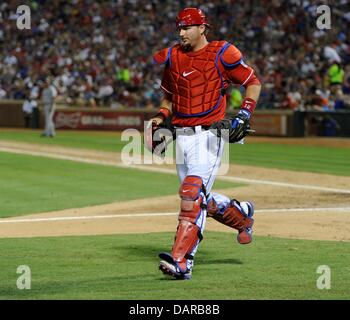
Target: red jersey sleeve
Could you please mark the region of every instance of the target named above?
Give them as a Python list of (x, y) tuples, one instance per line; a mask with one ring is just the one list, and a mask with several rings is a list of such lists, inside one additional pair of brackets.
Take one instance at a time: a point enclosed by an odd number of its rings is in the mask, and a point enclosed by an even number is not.
[(238, 84), (246, 87), (253, 84), (260, 84), (260, 82), (254, 73), (254, 70), (244, 62), (240, 50), (233, 45), (230, 45), (221, 56), (220, 61), (224, 69), (224, 78), (235, 84)]
[(165, 67), (163, 73), (163, 77), (161, 83), (161, 88), (163, 91), (165, 98), (170, 101), (172, 100), (172, 94), (170, 86), (170, 73), (169, 68)]
[(163, 77), (161, 83), (161, 88), (163, 91), (166, 99), (171, 101), (172, 99), (172, 93), (170, 87), (170, 72), (168, 67), (167, 66), (168, 62), (170, 58), (170, 48), (166, 48), (156, 52), (153, 57), (154, 64), (155, 63), (159, 65), (165, 65), (163, 73)]

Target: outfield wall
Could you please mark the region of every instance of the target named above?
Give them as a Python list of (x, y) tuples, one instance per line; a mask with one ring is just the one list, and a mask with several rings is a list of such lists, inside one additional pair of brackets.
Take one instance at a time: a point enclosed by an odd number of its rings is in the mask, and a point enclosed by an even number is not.
[[(251, 122), (252, 128), (256, 130), (256, 135), (268, 136), (291, 137), (316, 136), (337, 136), (350, 137), (350, 111), (324, 112), (295, 112), (288, 110), (256, 110)], [(143, 110), (137, 109), (117, 110), (113, 110), (109, 108), (85, 108), (61, 107), (57, 108), (54, 118), (57, 129), (92, 130), (121, 130), (132, 128), (143, 130), (144, 125), (144, 121), (149, 119), (157, 112), (154, 110)], [(25, 126), (24, 115), (22, 111), (22, 101), (4, 101), (0, 103), (0, 127), (13, 127), (20, 128)], [(31, 128), (43, 128), (44, 124), (43, 108), (39, 107), (31, 122)]]

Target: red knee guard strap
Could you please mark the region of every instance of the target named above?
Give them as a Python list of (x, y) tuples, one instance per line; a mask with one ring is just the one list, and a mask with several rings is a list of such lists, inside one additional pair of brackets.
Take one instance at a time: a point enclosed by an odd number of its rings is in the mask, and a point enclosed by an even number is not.
[(219, 213), (219, 209), (215, 200), (213, 199), (215, 198), (211, 198), (211, 199), (207, 204), (207, 214), (209, 217), (213, 217), (215, 215)]

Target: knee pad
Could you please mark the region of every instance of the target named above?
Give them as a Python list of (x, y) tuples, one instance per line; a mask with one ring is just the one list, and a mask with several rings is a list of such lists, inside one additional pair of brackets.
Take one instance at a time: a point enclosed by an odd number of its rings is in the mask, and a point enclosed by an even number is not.
[(207, 197), (207, 215), (210, 217), (214, 216), (214, 215), (219, 213), (223, 214), (229, 204), (230, 204), (231, 200), (227, 196), (213, 192), (208, 196)]
[(181, 200), (181, 208), (179, 216), (179, 220), (185, 220), (194, 224), (195, 224), (198, 218), (199, 217), (204, 206), (203, 201), (204, 194), (203, 191), (203, 183), (201, 178), (197, 176), (187, 176), (184, 180), (180, 187), (179, 193)]
[(207, 215), (210, 217), (212, 217), (219, 213), (219, 208), (214, 198), (210, 198), (210, 199), (207, 204)]

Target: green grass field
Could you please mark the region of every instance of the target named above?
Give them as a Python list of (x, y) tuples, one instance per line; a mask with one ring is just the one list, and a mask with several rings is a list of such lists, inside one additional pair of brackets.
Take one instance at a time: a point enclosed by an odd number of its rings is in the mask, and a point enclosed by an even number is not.
[(329, 174), (343, 176), (350, 176), (350, 148), (333, 148), (314, 146), (285, 145), (281, 144), (255, 143), (248, 143), (244, 145), (233, 145), (230, 149), (230, 161), (234, 163), (250, 165), (269, 168), (275, 168), (295, 171), (299, 171)]
[[(237, 244), (230, 233), (207, 232), (196, 257), (196, 264), (194, 268), (194, 278), (190, 281), (175, 281), (164, 278), (157, 268), (159, 252), (168, 250), (173, 238), (173, 233), (162, 233), (127, 235), (15, 239), (0, 239), (0, 299), (165, 299), (227, 299), (232, 300), (245, 299), (349, 299), (350, 277), (350, 267), (348, 254), (350, 250), (350, 243), (336, 242), (291, 240), (263, 237), (256, 237), (256, 241), (247, 246)], [(27, 265), (31, 270), (32, 281), (30, 290), (19, 290), (16, 286), (18, 275), (16, 271), (19, 265)], [(315, 286), (319, 275), (316, 271), (319, 265), (328, 265), (331, 270), (331, 288), (320, 290)]]
[[(41, 157), (0, 152), (0, 196), (1, 202), (0, 217), (6, 217), (39, 212), (44, 212), (70, 208), (75, 208), (114, 202), (176, 194), (179, 186), (177, 175), (157, 173), (99, 165), (74, 162)], [(243, 184), (216, 181), (215, 188), (232, 188)]]
[[(158, 270), (158, 252), (170, 251), (174, 236), (174, 232), (124, 235), (17, 238), (0, 238), (0, 299), (149, 299), (164, 300), (188, 299), (229, 300), (270, 299), (350, 299), (350, 242), (298, 240), (257, 236), (252, 244), (246, 246), (238, 245), (232, 233), (205, 232), (204, 239), (196, 256), (193, 279), (189, 281), (179, 281), (167, 280)], [(127, 200), (176, 194), (178, 189), (177, 177), (172, 175), (40, 157), (0, 152), (0, 218), (61, 209), (94, 205)], [(350, 148), (309, 147), (262, 143), (248, 143), (243, 146), (235, 145), (230, 149), (232, 162), (257, 166), (350, 176)], [(118, 134), (58, 131), (58, 136), (53, 139), (39, 138), (39, 131), (0, 131), (0, 139), (106, 151), (120, 152), (125, 144)], [(30, 266), (32, 277), (31, 290), (19, 290), (16, 286), (17, 279), (20, 275), (15, 272), (20, 265)], [(320, 290), (315, 286), (320, 275), (316, 271), (320, 265), (328, 265), (331, 271), (331, 289)], [(231, 188), (239, 185), (216, 181), (215, 188)]]
[[(249, 142), (243, 145), (229, 145), (230, 158), (230, 162), (240, 164), (271, 168), (275, 168), (289, 170), (331, 174), (335, 175), (350, 176), (350, 148), (335, 148), (319, 146), (287, 145), (282, 144), (254, 143)], [(105, 151), (121, 152), (123, 148), (129, 141), (121, 141), (119, 133), (111, 134), (105, 134), (89, 132), (79, 132), (59, 131), (57, 137), (50, 139), (41, 138), (38, 131), (31, 131), (4, 131), (0, 132), (0, 139), (43, 144), (56, 145), (78, 148), (82, 148)]]
[(40, 131), (34, 130), (29, 130), (27, 131), (0, 131), (0, 140), (11, 140), (19, 142), (35, 143), (53, 145), (75, 148), (96, 150), (117, 152), (121, 151), (126, 142), (121, 141), (119, 133), (111, 134), (113, 133), (107, 135), (103, 133), (83, 131), (84, 132), (68, 131), (58, 131), (56, 137), (52, 139), (40, 137)]

